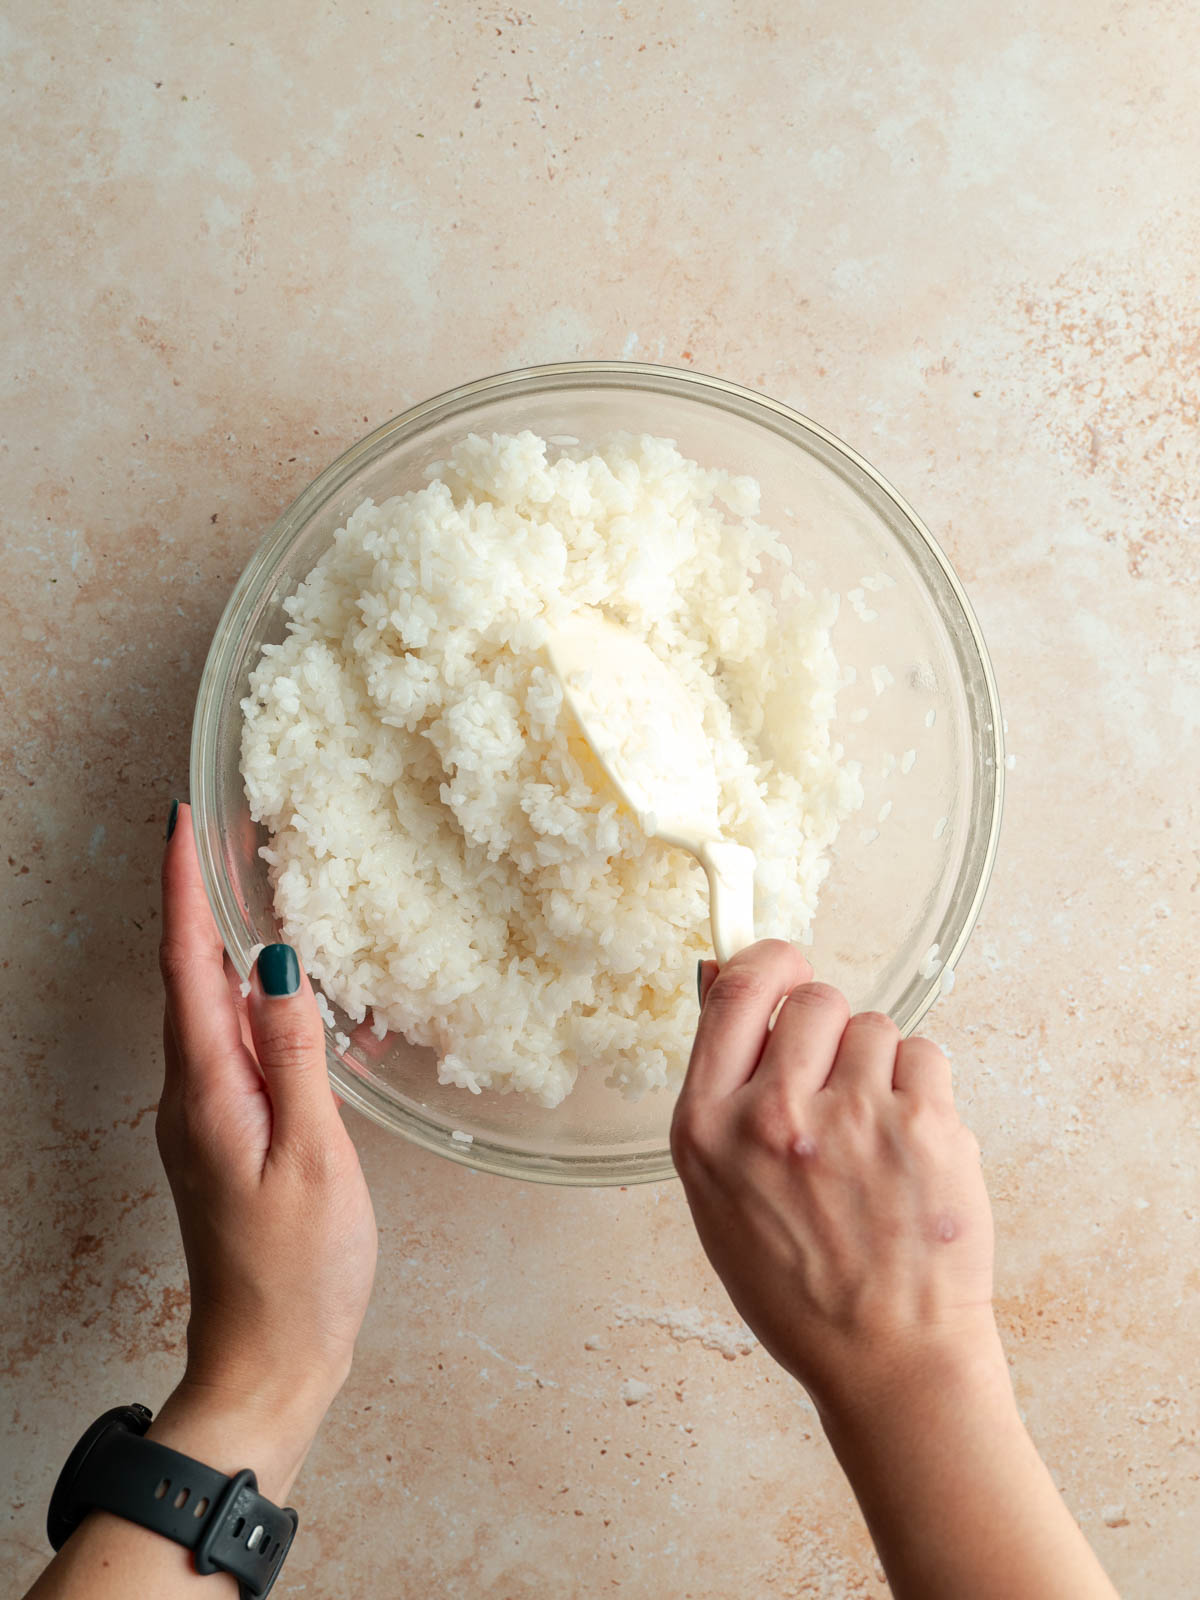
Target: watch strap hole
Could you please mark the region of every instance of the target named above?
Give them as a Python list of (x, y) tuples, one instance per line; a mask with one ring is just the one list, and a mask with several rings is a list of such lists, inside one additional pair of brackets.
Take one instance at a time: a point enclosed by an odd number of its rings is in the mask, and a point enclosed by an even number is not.
[(170, 1489), (171, 1484), (169, 1479), (163, 1477), (160, 1481), (154, 1491), (154, 1496), (156, 1500), (160, 1500), (164, 1499)]
[(202, 1517), (207, 1511), (210, 1503), (207, 1497), (202, 1496), (197, 1500), (192, 1512), (193, 1516), (198, 1519)]
[(181, 1510), (185, 1506), (190, 1494), (190, 1489), (187, 1487), (182, 1487), (178, 1492), (174, 1498), (173, 1505), (176, 1510)]

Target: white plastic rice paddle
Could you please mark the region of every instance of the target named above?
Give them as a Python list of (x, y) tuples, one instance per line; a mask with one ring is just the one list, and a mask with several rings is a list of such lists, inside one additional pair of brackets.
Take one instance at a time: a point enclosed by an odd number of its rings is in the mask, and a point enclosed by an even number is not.
[(637, 636), (595, 613), (579, 612), (551, 632), (546, 643), (550, 664), (562, 682), (564, 696), (597, 760), (648, 836), (692, 853), (702, 865), (708, 879), (713, 946), (720, 964), (754, 941), (753, 902), (755, 859), (753, 851), (722, 836), (718, 820), (718, 788), (712, 752), (699, 711), (678, 676)]

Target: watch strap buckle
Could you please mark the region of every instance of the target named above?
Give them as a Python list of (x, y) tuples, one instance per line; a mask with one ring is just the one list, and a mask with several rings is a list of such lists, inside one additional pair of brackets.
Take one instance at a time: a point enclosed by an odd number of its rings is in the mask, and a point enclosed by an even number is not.
[(202, 1535), (192, 1551), (196, 1573), (205, 1576), (219, 1571), (230, 1572), (238, 1578), (242, 1600), (259, 1600), (268, 1594), (288, 1552), (298, 1524), (298, 1514), (291, 1508), (274, 1507), (259, 1496), (256, 1475), (247, 1467), (233, 1476), (209, 1513)]

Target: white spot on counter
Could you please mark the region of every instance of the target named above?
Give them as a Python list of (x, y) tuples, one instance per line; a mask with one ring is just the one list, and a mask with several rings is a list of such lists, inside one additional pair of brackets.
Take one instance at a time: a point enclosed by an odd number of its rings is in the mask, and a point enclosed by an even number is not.
[(629, 1378), (621, 1385), (620, 1397), (628, 1407), (641, 1403), (651, 1396), (653, 1391), (649, 1385), (635, 1378)]
[(706, 1348), (716, 1351), (728, 1360), (747, 1354), (757, 1346), (758, 1340), (745, 1324), (732, 1324), (706, 1320), (698, 1308), (690, 1307), (647, 1310), (629, 1306), (618, 1306), (614, 1312), (618, 1326), (635, 1325), (660, 1327), (678, 1342), (694, 1340)]

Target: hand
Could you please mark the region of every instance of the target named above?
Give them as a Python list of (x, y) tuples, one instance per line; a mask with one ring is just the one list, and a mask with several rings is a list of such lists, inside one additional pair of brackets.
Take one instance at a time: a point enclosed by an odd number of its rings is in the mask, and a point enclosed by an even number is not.
[(955, 1115), (948, 1062), (926, 1039), (901, 1040), (893, 1022), (874, 1013), (853, 1017), (838, 991), (814, 982), (808, 962), (789, 945), (768, 940), (741, 952), (716, 973), (710, 962), (702, 976), (702, 1015), (672, 1127), (672, 1152), (705, 1249), (739, 1310), (773, 1356), (807, 1387), (866, 1518), (896, 1600), (1054, 1600), (1062, 1595), (1115, 1600), (1115, 1593), (1062, 1501), (1020, 1418), (991, 1309), (993, 1229), (976, 1143)]
[[(993, 1229), (976, 1143), (955, 1114), (948, 1062), (933, 1044), (917, 1037), (903, 1042), (893, 1021), (876, 1013), (851, 1017), (843, 995), (812, 980), (809, 963), (790, 945), (768, 940), (740, 953), (719, 971), (707, 964), (700, 1024), (672, 1129), (672, 1150), (704, 1248), (740, 1312), (771, 1354), (804, 1384), (823, 1413), (877, 1403), (891, 1386), (909, 1382), (917, 1368), (982, 1357), (1002, 1372), (1004, 1363), (991, 1310)], [(782, 1001), (774, 1029), (768, 1022)]]
[(276, 997), (264, 992), (260, 957), (248, 999), (242, 1003), (207, 902), (196, 855), (189, 808), (182, 807), (164, 859), (161, 965), (166, 992), (164, 1087), (157, 1120), (158, 1143), (178, 1212), (192, 1291), (186, 1378), (155, 1421), (153, 1435), (199, 1456), (210, 1434), (224, 1454), (243, 1452), (237, 1464), (254, 1466), (266, 1493), (285, 1493), (329, 1404), (346, 1377), (372, 1286), (377, 1244), (373, 1210), (353, 1144), (342, 1123), (326, 1072), (323, 1030), (310, 984), (295, 966), (296, 993)]

